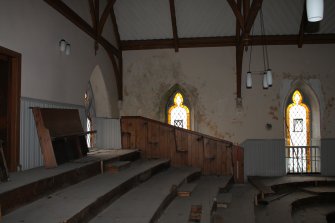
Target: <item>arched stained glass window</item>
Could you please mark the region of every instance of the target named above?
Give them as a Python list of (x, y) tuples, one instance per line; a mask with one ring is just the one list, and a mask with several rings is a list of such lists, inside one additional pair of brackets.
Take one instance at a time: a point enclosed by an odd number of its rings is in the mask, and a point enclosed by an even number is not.
[(310, 145), (310, 110), (308, 106), (303, 103), (303, 96), (299, 90), (295, 90), (292, 97), (292, 103), (287, 106), (286, 113), (286, 144), (289, 148), (288, 155), (290, 157), (288, 161), (288, 166), (289, 172), (310, 172), (310, 156), (311, 156), (309, 147)]
[(190, 113), (189, 109), (186, 105), (182, 104), (184, 103), (184, 99), (183, 95), (179, 92), (176, 92), (174, 95), (173, 99), (173, 103), (168, 109), (168, 123), (177, 127), (188, 129), (190, 129)]

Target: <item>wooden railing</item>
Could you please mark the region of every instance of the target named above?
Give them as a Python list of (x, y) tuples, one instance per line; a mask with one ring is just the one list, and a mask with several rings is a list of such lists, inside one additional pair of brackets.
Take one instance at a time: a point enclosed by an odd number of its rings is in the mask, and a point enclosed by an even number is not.
[(244, 183), (244, 149), (236, 145), (231, 142), (196, 132), (176, 127), (154, 120), (137, 116), (125, 116), (121, 118), (122, 147), (125, 149), (137, 149), (141, 151), (142, 157), (147, 158), (166, 158), (171, 160), (171, 166), (189, 166), (201, 168), (203, 175), (234, 175), (234, 179), (236, 183)]

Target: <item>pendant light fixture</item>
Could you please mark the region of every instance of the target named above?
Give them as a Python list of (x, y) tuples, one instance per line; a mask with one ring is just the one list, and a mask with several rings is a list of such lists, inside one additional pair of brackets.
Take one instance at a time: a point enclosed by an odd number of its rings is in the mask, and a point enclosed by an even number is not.
[[(272, 86), (273, 82), (272, 71), (270, 68), (269, 61), (267, 46), (265, 35), (266, 35), (265, 30), (262, 8), (260, 8), (260, 22), (261, 38), (263, 43), (262, 48), (263, 62), (264, 70), (260, 72), (251, 72), (250, 68), (252, 56), (252, 50), (253, 46), (251, 41), (250, 46), (249, 65), (249, 69), (246, 75), (246, 87), (248, 88), (252, 88), (252, 73), (254, 74), (258, 74), (263, 76), (262, 80), (263, 89), (267, 89)], [(252, 34), (253, 36), (253, 32), (252, 30)]]
[(306, 0), (306, 5), (307, 17), (309, 22), (317, 22), (322, 20), (323, 19), (324, 5), (324, 0)]

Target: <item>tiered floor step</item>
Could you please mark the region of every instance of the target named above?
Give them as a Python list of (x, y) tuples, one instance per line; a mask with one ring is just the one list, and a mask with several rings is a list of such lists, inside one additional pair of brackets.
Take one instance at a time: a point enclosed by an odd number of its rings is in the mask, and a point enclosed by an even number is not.
[(91, 221), (93, 223), (117, 222), (120, 223), (145, 223), (152, 222), (159, 216), (161, 212), (170, 202), (175, 196), (177, 187), (188, 178), (199, 173), (200, 170), (196, 168), (184, 167), (176, 168), (178, 167), (172, 167), (167, 170), (156, 175), (149, 180), (130, 191), (118, 199)]
[(94, 216), (107, 206), (112, 201), (119, 197), (141, 182), (148, 179), (148, 177), (169, 166), (169, 160), (152, 160), (148, 161), (140, 160), (135, 162), (128, 168), (120, 172), (114, 174), (106, 173), (96, 176), (66, 188), (62, 190), (40, 199), (13, 212), (3, 217), (2, 222), (15, 223), (30, 222), (39, 223), (80, 222), (85, 222)]
[(108, 161), (125, 160), (135, 160), (139, 158), (139, 152), (136, 150), (130, 150), (112, 149), (110, 150), (95, 150), (89, 153), (88, 156), (71, 162), (60, 165), (56, 168), (50, 169), (46, 169), (43, 167), (36, 168), (25, 171), (10, 174), (9, 182), (1, 183), (0, 190), (0, 196), (2, 215), (6, 215), (16, 208), (33, 201), (47, 194), (89, 178), (98, 174), (101, 172), (101, 163)]
[(196, 188), (197, 184), (196, 182), (189, 182), (182, 184), (178, 189), (178, 193), (177, 193), (179, 197), (187, 197), (191, 196), (192, 191)]
[(176, 197), (167, 208), (162, 215), (158, 221), (160, 223), (183, 222), (205, 222), (203, 223), (211, 222), (211, 215), (216, 195), (217, 195), (219, 191), (226, 187), (231, 179), (231, 176), (224, 176), (220, 177), (212, 176), (203, 176), (197, 181), (197, 185), (194, 189), (189, 197)]
[(129, 161), (116, 161), (112, 162), (109, 162), (104, 164), (104, 172), (116, 173), (124, 169), (125, 169), (130, 166), (131, 162)]
[(253, 223), (255, 222), (254, 205), (254, 198), (257, 194), (257, 190), (249, 184), (234, 184), (228, 193), (231, 193), (231, 200), (229, 204), (226, 208), (217, 208), (215, 213), (213, 215), (213, 222), (216, 223)]

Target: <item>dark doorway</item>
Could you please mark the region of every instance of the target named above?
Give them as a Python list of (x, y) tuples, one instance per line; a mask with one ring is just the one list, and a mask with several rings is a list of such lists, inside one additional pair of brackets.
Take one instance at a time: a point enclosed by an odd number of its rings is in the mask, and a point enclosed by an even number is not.
[(21, 65), (21, 55), (17, 53), (7, 49), (0, 47), (0, 138), (3, 142), (3, 148), (5, 157), (8, 167), (10, 171), (16, 171), (19, 163), (19, 133), (20, 123), (19, 119), (20, 103), (20, 94), (21, 78), (20, 80), (21, 73), (20, 69)]

